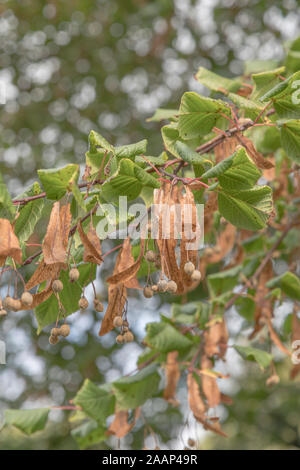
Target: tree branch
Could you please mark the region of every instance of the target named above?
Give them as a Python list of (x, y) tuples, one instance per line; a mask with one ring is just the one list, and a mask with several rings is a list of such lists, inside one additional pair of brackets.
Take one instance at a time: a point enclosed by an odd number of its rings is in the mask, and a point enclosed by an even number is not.
[[(224, 133), (213, 138), (207, 142), (196, 148), (196, 152), (200, 154), (206, 153), (210, 151), (215, 147), (221, 143), (227, 138), (233, 137), (236, 133), (242, 132), (255, 125), (257, 123), (249, 119), (249, 120), (242, 125), (238, 127), (237, 126), (224, 131)], [(39, 193), (41, 194), (21, 199), (15, 199), (12, 201), (14, 205), (25, 205), (30, 202), (39, 199), (46, 197), (46, 192)], [(174, 171), (174, 175), (175, 177), (181, 168), (188, 165), (188, 162), (183, 162), (185, 161), (177, 159), (175, 160), (169, 161), (163, 164), (162, 167), (166, 168), (172, 164), (179, 163), (179, 164)], [(103, 184), (106, 180), (100, 180), (98, 179), (91, 182), (83, 182), (78, 185), (79, 189), (99, 184)], [(267, 114), (267, 116), (274, 114), (275, 111), (272, 108)], [(151, 168), (146, 171), (150, 173), (155, 169)], [(168, 174), (164, 172), (167, 176), (174, 176), (169, 174)], [(161, 165), (156, 165), (159, 167)]]
[[(206, 153), (210, 151), (215, 147), (221, 143), (227, 138), (233, 137), (236, 133), (243, 132), (249, 128), (254, 126), (256, 123), (256, 121), (249, 120), (242, 125), (238, 127), (238, 126), (233, 127), (225, 131), (224, 130), (224, 134), (219, 135), (195, 149), (200, 154)], [(271, 109), (267, 114), (267, 116), (269, 116), (275, 113), (275, 109)]]
[[(30, 202), (32, 201), (46, 197), (46, 192), (45, 192), (40, 193), (40, 194), (21, 199), (15, 199), (12, 201), (14, 205), (25, 205)], [(79, 189), (83, 188), (96, 185), (97, 184), (102, 184), (106, 181), (104, 180), (95, 180), (91, 182), (85, 182), (78, 184)]]

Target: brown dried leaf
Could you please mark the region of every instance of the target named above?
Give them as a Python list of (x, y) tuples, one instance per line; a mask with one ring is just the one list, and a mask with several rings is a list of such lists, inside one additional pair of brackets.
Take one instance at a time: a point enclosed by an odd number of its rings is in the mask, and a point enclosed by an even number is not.
[(269, 163), (270, 161), (273, 165), (274, 166), (268, 169), (264, 169), (263, 172), (263, 177), (268, 181), (273, 181), (276, 177), (276, 176), (275, 157), (274, 156), (270, 157), (268, 159)]
[[(197, 269), (199, 264), (198, 259), (198, 249), (193, 249), (191, 249), (191, 244), (196, 244), (196, 247), (198, 248), (201, 236), (201, 228), (198, 217), (197, 208), (195, 203), (193, 194), (189, 187), (185, 187), (185, 194), (180, 198), (181, 208), (181, 218), (182, 222), (181, 229), (182, 237), (180, 245), (180, 269), (183, 280), (184, 288), (184, 293), (194, 289), (198, 285), (200, 281), (196, 282), (192, 281), (190, 277), (184, 272), (184, 266), (187, 261), (191, 261)], [(190, 207), (193, 209), (186, 212), (186, 207)]]
[(51, 282), (45, 289), (40, 292), (36, 293), (37, 294), (32, 294), (33, 298), (33, 302), (31, 306), (25, 306), (23, 303), (21, 310), (31, 310), (33, 309), (48, 299), (53, 293), (51, 286)]
[(69, 236), (71, 224), (72, 216), (70, 209), (70, 205), (69, 203), (61, 207), (60, 212), (61, 229), (63, 244), (66, 251), (67, 251), (68, 245)]
[(225, 355), (227, 350), (228, 334), (226, 324), (223, 318), (221, 321), (213, 322), (209, 329), (204, 332), (205, 346), (204, 348), (206, 356), (211, 357), (214, 355), (216, 355), (222, 359)]
[(129, 237), (124, 241), (123, 245), (120, 258), (117, 258), (118, 268), (117, 272), (105, 280), (112, 285), (117, 285), (122, 283), (128, 287), (138, 288), (140, 287), (136, 279), (134, 279), (140, 268), (141, 263), (144, 252), (145, 239), (141, 239), (140, 244), (140, 252), (138, 257), (135, 262), (132, 254), (130, 241)]
[(221, 402), (227, 405), (232, 405), (233, 403), (233, 402), (232, 398), (222, 393), (221, 394)]
[(200, 395), (198, 384), (192, 373), (189, 373), (187, 378), (188, 392), (188, 399), (190, 408), (194, 415), (195, 419), (203, 425), (204, 429), (210, 430), (224, 437), (228, 436), (221, 430), (221, 426), (218, 422), (214, 423), (210, 423), (205, 415), (206, 407)]
[(59, 273), (62, 267), (62, 264), (60, 263), (48, 265), (42, 260), (39, 264), (36, 270), (33, 274), (32, 276), (26, 284), (26, 289), (29, 290), (36, 286), (37, 285), (47, 280), (53, 280), (58, 278), (59, 277)]
[[(132, 246), (130, 242), (130, 237), (126, 237), (128, 238), (124, 240), (121, 255), (119, 266), (119, 270), (122, 271), (126, 269), (126, 267), (133, 265), (135, 262), (132, 252)], [(137, 272), (136, 275), (124, 283), (125, 287), (130, 288), (138, 289), (142, 289), (136, 277)]]
[(269, 387), (271, 387), (279, 383), (280, 381), (280, 380), (279, 376), (275, 373), (273, 374), (269, 377), (268, 378), (266, 381), (266, 385)]
[(49, 222), (44, 240), (43, 239), (42, 249), (44, 257), (44, 263), (49, 264), (65, 263), (66, 253), (65, 241), (66, 237), (65, 230), (67, 228), (68, 214), (67, 209), (63, 209), (63, 213), (64, 219), (62, 224), (60, 205), (59, 201), (54, 203), (51, 213)]
[(207, 263), (216, 263), (222, 260), (232, 249), (235, 243), (236, 235), (236, 227), (229, 223), (227, 223), (225, 228), (219, 235), (217, 241), (217, 245), (219, 248), (219, 252), (217, 253), (214, 252), (210, 257), (205, 256)]
[(91, 221), (90, 225), (89, 230), (86, 235), (82, 227), (81, 220), (78, 224), (78, 232), (83, 245), (84, 249), (83, 261), (88, 262), (94, 263), (100, 265), (103, 261), (101, 250), (101, 243), (99, 238), (93, 225)]
[(270, 169), (274, 167), (274, 165), (271, 161), (267, 159), (259, 152), (256, 149), (253, 142), (249, 139), (243, 136), (239, 137), (240, 144), (242, 144), (253, 161), (258, 168), (263, 169)]
[(167, 359), (165, 369), (167, 383), (163, 394), (163, 398), (175, 406), (179, 406), (179, 402), (175, 398), (177, 384), (179, 380), (180, 376), (180, 372), (179, 365), (177, 361), (178, 351), (173, 351), (167, 354)]
[(238, 95), (242, 96), (247, 98), (252, 93), (253, 87), (247, 84), (246, 84), (240, 88), (237, 92)]
[[(300, 340), (300, 321), (297, 315), (297, 312), (295, 308), (292, 319), (292, 333), (291, 338), (292, 342), (299, 340)], [(299, 374), (300, 370), (300, 364), (295, 364), (292, 369), (290, 373), (290, 378), (293, 379)]]
[(300, 321), (297, 315), (297, 312), (295, 308), (292, 319), (292, 342), (298, 340), (300, 340)]
[(233, 154), (239, 142), (235, 136), (234, 136), (230, 138), (227, 138), (214, 148), (215, 157), (216, 159), (216, 163), (218, 163), (227, 158)]
[(207, 421), (202, 422), (204, 429), (209, 430), (223, 437), (228, 437), (226, 433), (222, 431), (221, 426), (219, 422), (214, 423), (210, 423)]
[[(121, 315), (127, 298), (127, 291), (126, 287), (131, 288), (140, 288), (137, 280), (135, 276), (139, 268), (144, 249), (145, 240), (141, 238), (141, 248), (138, 260), (134, 262), (131, 249), (130, 239), (129, 237), (124, 241), (122, 249), (117, 257), (113, 273), (114, 275), (107, 279), (110, 284), (108, 288), (108, 305), (100, 329), (99, 335), (102, 336), (109, 332), (114, 328), (113, 321), (116, 316)], [(121, 278), (118, 283), (112, 283), (110, 279), (117, 280)], [(130, 265), (128, 269), (128, 264)]]
[[(190, 278), (186, 276), (183, 270), (183, 266), (187, 260), (191, 261), (197, 266), (198, 262), (197, 258), (198, 250), (193, 250), (187, 245), (194, 242), (200, 237), (200, 226), (198, 220), (196, 207), (192, 191), (188, 187), (184, 188), (167, 184), (163, 184), (160, 190), (155, 190), (154, 195), (155, 212), (154, 214), (158, 221), (158, 233), (157, 244), (159, 249), (162, 266), (162, 272), (170, 279), (174, 280), (177, 285), (177, 294), (181, 295), (193, 289), (197, 286), (198, 282), (192, 282)], [(180, 251), (180, 268), (177, 262), (176, 248), (178, 241), (177, 233), (181, 234)], [(170, 238), (166, 239), (165, 235), (166, 227), (169, 228), (168, 220), (170, 220)], [(190, 214), (184, 212), (184, 205), (187, 207), (192, 207)]]
[(6, 219), (0, 219), (0, 266), (3, 266), (7, 257), (11, 257), (16, 263), (21, 264), (22, 262), (22, 251), (20, 247), (18, 238), (14, 233), (11, 223)]
[(126, 287), (122, 284), (115, 286), (110, 285), (108, 288), (108, 305), (103, 319), (101, 325), (99, 336), (102, 336), (114, 329), (113, 321), (116, 316), (122, 316), (122, 312), (127, 298), (127, 294)]
[(249, 339), (251, 339), (263, 328), (264, 324), (261, 317), (267, 318), (271, 318), (272, 312), (272, 300), (269, 298), (265, 298), (268, 293), (268, 289), (266, 286), (267, 282), (273, 277), (273, 269), (271, 261), (269, 261), (264, 268), (258, 279), (258, 282), (255, 297), (256, 308), (254, 317), (255, 323), (253, 332), (250, 334)]
[(279, 337), (275, 331), (274, 329), (271, 321), (269, 317), (267, 320), (267, 321), (270, 337), (273, 342), (284, 354), (291, 355), (291, 353), (282, 343)]
[(129, 414), (128, 410), (119, 410), (115, 412), (115, 416), (114, 419), (108, 429), (107, 432), (108, 435), (115, 435), (118, 439), (125, 437), (133, 428), (136, 422), (140, 415), (140, 407), (135, 410), (133, 421), (130, 423), (128, 423), (128, 418)]
[[(207, 400), (208, 406), (212, 408), (218, 405), (221, 400), (221, 396), (219, 388), (217, 384), (216, 378), (203, 374), (202, 377), (202, 386), (203, 392)], [(201, 369), (212, 369), (213, 367), (212, 361), (204, 355), (201, 361)]]
[(194, 373), (189, 372), (187, 378), (188, 398), (189, 406), (194, 416), (197, 420), (204, 420), (205, 418), (206, 408), (205, 404), (200, 395), (199, 387), (197, 382), (193, 374)]
[(204, 228), (205, 234), (210, 233), (213, 222), (213, 214), (218, 208), (217, 192), (213, 191), (212, 191), (210, 192), (209, 192), (207, 200), (205, 204), (204, 219)]

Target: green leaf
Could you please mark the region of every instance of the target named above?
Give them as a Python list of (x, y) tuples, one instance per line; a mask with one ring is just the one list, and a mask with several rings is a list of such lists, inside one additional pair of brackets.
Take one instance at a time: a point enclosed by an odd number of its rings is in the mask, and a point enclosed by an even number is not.
[(227, 96), (236, 106), (245, 111), (245, 117), (251, 118), (251, 119), (255, 120), (262, 111), (263, 110), (263, 106), (259, 105), (251, 99), (238, 95), (234, 93), (229, 93)]
[(163, 353), (172, 351), (177, 350), (183, 350), (189, 348), (192, 344), (191, 340), (185, 336), (181, 334), (178, 330), (171, 325), (167, 323), (161, 322), (155, 322), (151, 323), (148, 323), (146, 328), (147, 334), (145, 338), (145, 341), (147, 345)]
[(260, 97), (260, 101), (265, 102), (263, 101), (268, 101), (277, 96), (281, 94), (285, 91), (288, 86), (289, 82), (288, 78), (287, 80), (282, 81), (275, 86), (270, 90), (262, 96)]
[(77, 181), (79, 174), (79, 165), (75, 164), (70, 164), (60, 169), (38, 170), (38, 175), (46, 193), (47, 198), (53, 200), (58, 200), (62, 198), (69, 189), (69, 185), (70, 181)]
[(74, 399), (74, 403), (82, 408), (85, 413), (92, 418), (105, 424), (107, 417), (114, 414), (115, 402), (115, 398), (112, 393), (110, 385), (108, 384), (98, 387), (92, 382), (87, 378), (84, 383), (76, 395)]
[(252, 134), (254, 143), (257, 150), (258, 151), (265, 154), (269, 154), (276, 151), (281, 145), (280, 136), (280, 132), (277, 127), (261, 126), (253, 129)]
[(145, 154), (147, 149), (147, 140), (145, 139), (136, 143), (117, 147), (115, 149), (115, 153), (116, 157), (121, 158), (133, 158), (139, 155)]
[(172, 304), (172, 319), (176, 322), (186, 324), (192, 324), (196, 322), (203, 327), (207, 323), (209, 316), (210, 309), (208, 303), (198, 302), (189, 302), (185, 304)]
[(44, 200), (41, 198), (28, 203), (21, 208), (17, 219), (15, 225), (15, 232), (18, 237), (20, 242), (26, 242), (34, 231), (35, 226), (41, 217), (43, 211), (44, 205)]
[(117, 201), (119, 196), (127, 196), (129, 200), (137, 198), (144, 187), (159, 188), (161, 183), (154, 177), (129, 159), (121, 159), (117, 172), (113, 175), (102, 185), (101, 192), (101, 196), (106, 200), (110, 202)]
[(208, 134), (214, 126), (218, 125), (218, 123), (224, 119), (220, 116), (220, 112), (229, 116), (231, 110), (220, 100), (212, 100), (214, 99), (204, 97), (194, 92), (185, 92), (181, 101), (178, 128), (180, 136), (184, 139), (190, 139)]
[(86, 206), (83, 195), (80, 191), (80, 190), (77, 184), (78, 174), (74, 173), (69, 183), (68, 190), (71, 190), (75, 199), (77, 203), (85, 212), (87, 211)]
[(242, 87), (242, 82), (238, 79), (231, 79), (220, 76), (209, 70), (203, 67), (200, 67), (195, 77), (199, 82), (211, 90), (217, 92), (223, 92), (223, 90), (234, 92), (238, 91)]
[[(291, 97), (287, 98), (289, 99), (281, 99), (277, 101), (274, 101), (273, 105), (275, 110), (277, 114), (280, 118), (295, 119), (300, 118), (300, 109), (299, 104), (295, 104), (291, 101)], [(299, 94), (298, 96), (297, 100), (299, 98)]]
[(292, 299), (300, 301), (300, 280), (298, 276), (291, 272), (288, 271), (283, 274), (277, 277), (272, 279), (267, 283), (267, 287), (272, 288), (277, 286), (281, 288), (284, 293)]
[[(18, 237), (20, 242), (26, 242), (30, 236), (34, 231), (36, 223), (38, 222), (42, 215), (45, 206), (44, 201), (44, 197), (40, 199), (34, 200), (19, 208), (19, 214), (16, 220), (15, 225), (15, 232)], [(42, 192), (39, 183), (35, 182), (24, 192), (16, 198), (17, 200), (38, 195)]]
[(163, 127), (162, 127), (161, 131), (164, 144), (165, 148), (177, 158), (181, 158), (177, 151), (175, 147), (175, 143), (180, 139), (179, 132), (176, 124), (176, 127), (172, 125), (168, 125)]
[(205, 158), (201, 155), (200, 155), (189, 147), (184, 143), (180, 141), (176, 141), (174, 144), (174, 147), (177, 153), (181, 159), (190, 163), (193, 164), (197, 165), (201, 167), (203, 171), (205, 171), (207, 167), (211, 167), (212, 163), (211, 161)]
[[(145, 167), (149, 166), (147, 162), (148, 161), (153, 164), (156, 165), (162, 165), (168, 160), (168, 156), (166, 152), (162, 152), (159, 156), (145, 156), (145, 158), (144, 158), (141, 156), (136, 156), (135, 159), (135, 163), (140, 164), (139, 166)], [(147, 161), (145, 159), (146, 157)]]
[(239, 275), (241, 271), (241, 266), (237, 266), (214, 274), (210, 274), (207, 278), (207, 282), (210, 295), (213, 298), (217, 297), (224, 293), (232, 290), (237, 284)]
[(92, 130), (89, 135), (90, 151), (94, 152), (99, 148), (105, 150), (103, 151), (111, 152), (114, 154), (115, 151), (113, 146), (100, 134), (93, 130)]
[(260, 349), (249, 347), (239, 346), (235, 345), (234, 347), (239, 354), (245, 359), (250, 361), (254, 361), (258, 363), (261, 368), (264, 369), (269, 366), (273, 359), (272, 355)]
[(179, 113), (179, 111), (175, 109), (168, 109), (158, 108), (155, 112), (150, 118), (146, 119), (147, 122), (158, 122), (164, 120), (170, 120), (175, 118)]
[(29, 435), (37, 431), (44, 429), (48, 419), (49, 409), (47, 408), (38, 408), (40, 409), (24, 410), (10, 410), (12, 409), (5, 410), (5, 424), (13, 425), (26, 434)]
[(218, 191), (218, 207), (221, 214), (230, 222), (238, 228), (243, 228), (247, 230), (259, 230), (265, 227), (273, 208), (272, 197), (272, 191), (270, 187), (266, 186), (256, 186), (251, 189), (240, 191), (233, 191), (230, 193), (223, 191)]
[[(65, 315), (67, 316), (78, 310), (78, 303), (82, 293), (82, 286), (86, 284), (91, 279), (95, 279), (95, 274), (97, 268), (89, 263), (77, 265), (77, 267), (80, 273), (80, 277), (78, 283), (70, 283), (68, 273), (69, 272), (61, 271), (60, 279), (63, 283), (63, 289), (60, 294), (60, 300), (65, 310)], [(35, 308), (35, 313), (38, 323), (38, 335), (44, 327), (55, 322), (59, 311), (57, 299), (53, 294), (47, 300)]]
[(152, 397), (157, 393), (160, 380), (160, 376), (157, 370), (157, 366), (155, 363), (144, 368), (136, 374), (128, 377), (123, 377), (112, 383), (112, 387), (115, 394), (118, 406), (121, 409), (128, 409), (135, 408), (143, 404), (147, 399)]
[[(90, 174), (89, 176), (86, 176), (88, 180), (91, 180), (97, 177), (97, 179), (103, 179), (107, 177), (104, 173), (104, 169), (109, 160), (110, 156), (110, 154), (102, 149), (103, 150), (98, 150), (96, 148), (94, 152), (90, 151), (87, 151), (85, 155), (86, 159), (86, 166), (89, 170)], [(99, 175), (99, 173), (100, 167), (103, 169), (101, 171)], [(103, 159), (105, 160), (103, 163)]]
[(266, 93), (278, 83), (280, 79), (279, 76), (285, 72), (285, 67), (283, 66), (273, 70), (261, 72), (260, 73), (252, 74), (252, 79), (255, 85), (251, 97), (254, 100), (258, 99)]
[(280, 129), (281, 139), (282, 146), (289, 157), (298, 163), (300, 163), (300, 120), (292, 120), (286, 122), (282, 124)]
[(5, 215), (7, 214), (9, 218), (14, 216), (16, 211), (16, 209), (11, 200), (11, 198), (6, 186), (6, 185), (3, 180), (1, 173), (0, 174), (0, 211)]
[(203, 178), (208, 178), (217, 177), (222, 187), (226, 190), (251, 189), (261, 175), (261, 173), (248, 155), (246, 151), (243, 147), (240, 147), (233, 155), (222, 161), (202, 175)]
[[(295, 119), (300, 118), (300, 105), (299, 107), (300, 99), (300, 70), (283, 82), (273, 89), (272, 98), (274, 108), (279, 118), (284, 119)], [(265, 97), (269, 95), (271, 92), (265, 95)]]
[(256, 305), (253, 299), (252, 299), (248, 297), (239, 297), (235, 302), (234, 304), (237, 311), (238, 311), (239, 315), (246, 319), (248, 322), (252, 322), (254, 320), (254, 316)]
[(106, 440), (108, 437), (106, 433), (107, 432), (107, 428), (98, 424), (95, 420), (90, 420), (76, 428), (71, 431), (71, 436), (75, 439), (78, 444), (80, 449), (82, 450), (92, 446)]
[[(177, 126), (177, 122), (176, 124), (172, 124), (162, 127), (161, 131), (165, 149), (175, 156), (177, 158), (181, 158), (175, 146), (179, 141), (183, 143), (183, 140), (180, 136)], [(193, 149), (197, 147), (203, 141), (202, 137), (198, 136), (197, 138), (186, 140), (184, 142), (189, 148)]]

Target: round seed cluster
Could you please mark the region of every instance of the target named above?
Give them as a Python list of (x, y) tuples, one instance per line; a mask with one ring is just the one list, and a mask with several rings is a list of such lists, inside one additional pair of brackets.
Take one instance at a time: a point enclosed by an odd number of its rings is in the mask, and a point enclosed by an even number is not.
[(199, 270), (195, 269), (195, 267), (193, 263), (189, 261), (190, 262), (185, 263), (184, 267), (184, 271), (186, 275), (190, 277), (190, 279), (194, 282), (199, 282), (201, 279), (201, 273)]
[(122, 344), (126, 343), (131, 342), (135, 339), (131, 331), (129, 330), (128, 325), (129, 325), (127, 320), (123, 320), (123, 318), (119, 315), (114, 318), (113, 323), (114, 327), (117, 328), (121, 328), (121, 330), (120, 334), (116, 337), (116, 340), (117, 344)]
[(58, 343), (59, 339), (59, 337), (63, 337), (64, 338), (70, 335), (70, 326), (66, 324), (64, 324), (59, 327), (53, 327), (50, 333), (49, 342), (52, 345), (54, 345)]

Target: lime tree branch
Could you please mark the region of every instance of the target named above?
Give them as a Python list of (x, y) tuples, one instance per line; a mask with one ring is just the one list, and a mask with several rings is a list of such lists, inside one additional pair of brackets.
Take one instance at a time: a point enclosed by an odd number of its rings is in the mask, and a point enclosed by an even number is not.
[[(211, 151), (218, 145), (223, 142), (226, 138), (230, 138), (236, 134), (244, 131), (251, 127), (255, 126), (256, 122), (249, 119), (242, 125), (233, 127), (225, 131), (221, 134), (213, 138), (207, 142), (196, 148), (196, 152), (200, 154), (206, 153)], [(175, 169), (173, 174), (168, 173), (164, 170), (160, 170), (167, 176), (170, 177), (175, 178), (180, 169), (188, 165), (188, 163), (178, 159), (169, 161), (161, 165), (157, 165), (157, 167), (167, 168), (167, 167), (176, 163), (180, 163)], [(39, 199), (46, 197), (46, 192), (39, 193), (41, 194), (19, 199), (15, 199), (12, 201), (14, 205), (25, 205), (30, 202)], [(78, 187), (81, 189), (90, 187), (98, 184), (102, 184), (106, 181), (98, 179), (90, 182), (83, 182), (78, 184)], [(276, 112), (272, 109), (267, 113), (267, 117), (268, 116)], [(146, 170), (150, 173), (155, 171), (153, 167)], [(184, 178), (177, 177), (177, 180), (182, 180), (184, 183)]]
[[(261, 113), (257, 118), (256, 121), (248, 120), (243, 124), (239, 126), (236, 126), (226, 130), (221, 134), (215, 137), (207, 142), (196, 148), (196, 153), (203, 154), (209, 152), (214, 149), (217, 145), (221, 144), (226, 138), (230, 138), (234, 136), (234, 135), (238, 133), (243, 132), (257, 124), (257, 120), (261, 117)], [(267, 112), (267, 117), (275, 113), (275, 109), (271, 109), (271, 110)], [(265, 109), (262, 111), (265, 111), (266, 107)]]
[[(40, 193), (40, 194), (21, 199), (15, 199), (12, 201), (14, 205), (25, 205), (30, 202), (38, 199), (45, 198), (46, 196), (46, 192), (45, 192)], [(104, 180), (93, 180), (95, 181), (87, 182), (83, 182), (79, 184), (78, 185), (78, 186), (80, 189), (92, 186), (99, 184), (102, 184), (106, 181)]]

